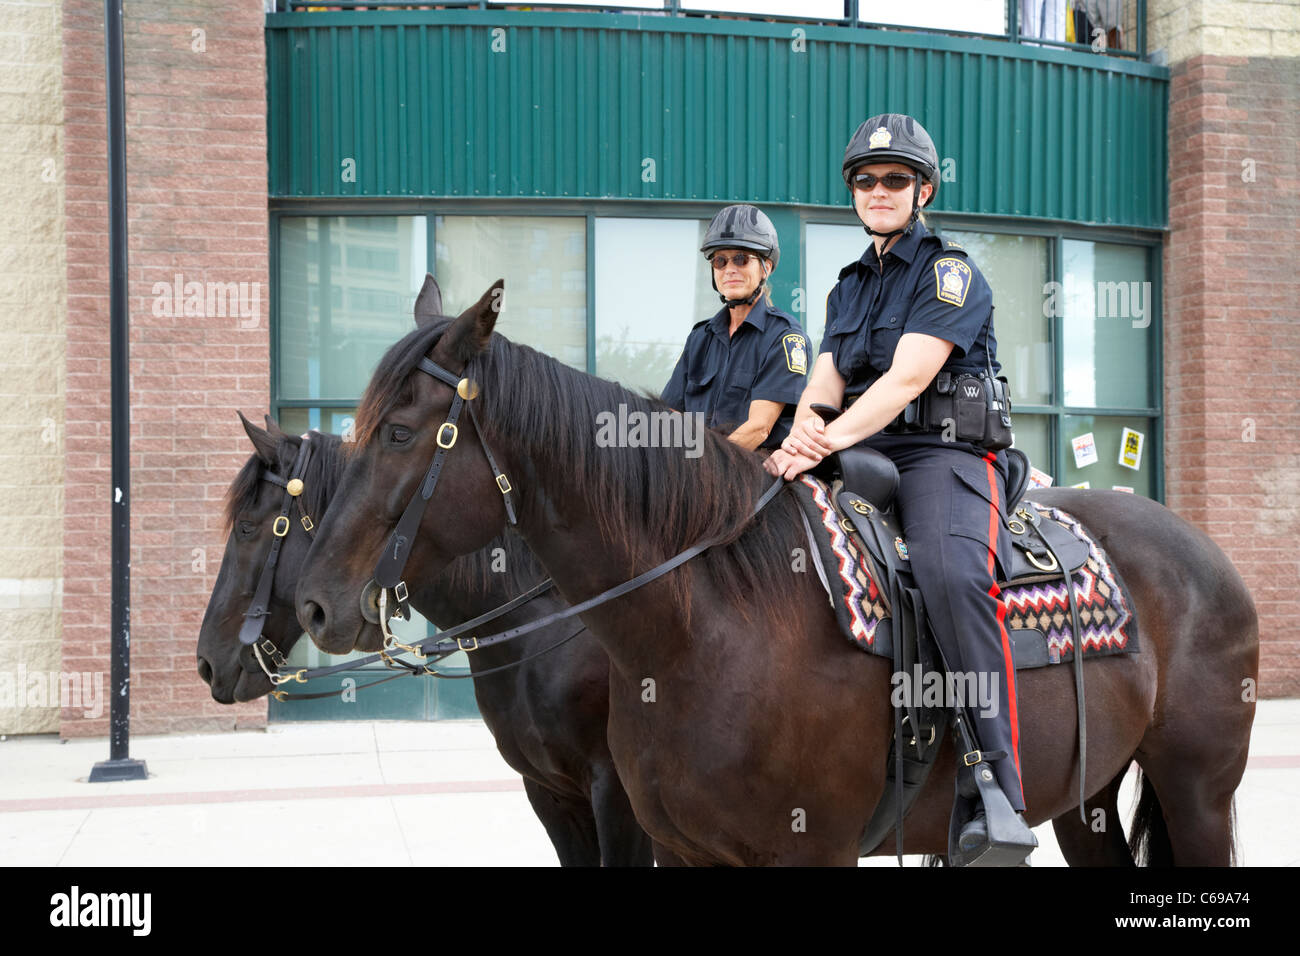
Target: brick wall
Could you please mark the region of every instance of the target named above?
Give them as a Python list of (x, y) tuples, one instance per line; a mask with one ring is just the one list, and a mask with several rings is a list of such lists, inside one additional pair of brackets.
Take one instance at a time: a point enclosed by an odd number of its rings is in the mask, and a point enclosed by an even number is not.
[(51, 700), (45, 680), (38, 691), (29, 687), (29, 675), (59, 672), (59, 604), (62, 513), (65, 268), (64, 255), (60, 9), (57, 0), (0, 1), (0, 534), (0, 733), (45, 733), (58, 729), (58, 694)]
[[(123, 8), (126, 70), (132, 452), (131, 727), (138, 734), (264, 725), (265, 701), (226, 708), (213, 702), (194, 665), (197, 634), (224, 545), (219, 525), (223, 492), (249, 451), (234, 409), (254, 414), (268, 407), (269, 312), (264, 23), (262, 0), (236, 0), (221, 4), (128, 0)], [(64, 535), (63, 668), (72, 671), (108, 670), (110, 619), (110, 423), (103, 5), (89, 0), (65, 0), (63, 23), (63, 72), (67, 175), (67, 406)], [(154, 292), (155, 282), (172, 286), (178, 273), (184, 283), (247, 283), (249, 315), (168, 315)], [(72, 707), (63, 711), (60, 730), (66, 736), (107, 734), (107, 713), (92, 721)]]
[[(1167, 503), (1202, 528), (1230, 555), (1254, 594), (1261, 621), (1261, 696), (1274, 697), (1300, 695), (1300, 641), (1290, 625), (1300, 612), (1295, 582), (1300, 579), (1296, 534), (1300, 529), (1300, 430), (1295, 425), (1300, 376), (1300, 279), (1294, 242), (1300, 233), (1300, 165), (1296, 162), (1300, 128), (1300, 58), (1293, 56), (1233, 56), (1202, 53), (1171, 65), (1170, 120), (1170, 233), (1165, 254), (1165, 344)], [(1259, 41), (1271, 50), (1272, 36)]]

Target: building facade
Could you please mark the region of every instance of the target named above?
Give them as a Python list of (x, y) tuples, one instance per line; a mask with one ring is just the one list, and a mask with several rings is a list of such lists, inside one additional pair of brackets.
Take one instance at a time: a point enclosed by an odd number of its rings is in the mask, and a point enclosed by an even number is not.
[[(928, 223), (965, 244), (994, 289), (999, 355), (1016, 392), (1015, 441), (1056, 484), (1128, 489), (1164, 501), (1223, 546), (1254, 592), (1262, 621), (1261, 695), (1288, 696), (1300, 690), (1295, 643), (1278, 627), (1297, 603), (1290, 590), (1294, 429), (1284, 399), (1300, 361), (1298, 281), (1280, 237), (1296, 235), (1300, 3), (1082, 5), (1099, 21), (1044, 24), (1031, 3), (969, 5), (971, 21), (882, 26), (883, 5), (800, 6), (801, 19), (693, 15), (665, 3), (655, 15), (580, 10), (295, 8), (265, 13), (260, 4), (126, 3), (132, 398), (132, 728), (141, 733), (260, 725), (269, 719), (463, 716), (473, 712), (468, 682), (393, 682), (391, 692), (354, 703), (216, 705), (194, 669), (194, 641), (222, 554), (221, 497), (250, 450), (235, 413), (273, 413), (286, 428), (343, 431), (377, 357), (409, 327), (411, 304), (426, 271), (438, 276), (449, 312), (468, 305), (499, 275), (507, 280), (500, 331), (592, 373), (658, 392), (691, 325), (718, 308), (698, 247), (704, 225), (722, 204), (754, 201), (774, 219), (783, 245), (773, 296), (820, 340), (826, 292), (866, 244), (839, 173), (844, 142), (866, 116), (891, 110), (918, 116), (937, 141), (943, 182)], [(102, 8), (77, 0), (3, 5), (23, 13), (1, 49), (16, 67), (1, 119), (16, 129), (0, 286), (10, 420), (0, 547), (0, 672), (107, 675), (109, 568), (108, 350)], [(108, 710), (47, 696), (43, 706), (0, 707), (0, 732), (106, 733)], [(317, 660), (304, 640), (292, 659)]]

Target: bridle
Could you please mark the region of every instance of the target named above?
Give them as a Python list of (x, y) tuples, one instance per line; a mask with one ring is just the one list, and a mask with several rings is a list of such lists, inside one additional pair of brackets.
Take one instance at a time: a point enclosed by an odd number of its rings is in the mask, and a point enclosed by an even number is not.
[(269, 655), (277, 669), (288, 665), (286, 658), (270, 638), (262, 639), (262, 633), (269, 610), (270, 599), (281, 549), (291, 527), (289, 515), (296, 500), (301, 513), (300, 524), (313, 541), (315, 525), (303, 506), (301, 498), (304, 488), (304, 478), (312, 452), (310, 433), (302, 438), (297, 455), (287, 480), (264, 468), (260, 478), (285, 488), (285, 492), (280, 513), (274, 520), (272, 529), (274, 538), (250, 606), (239, 634), (241, 645), (252, 646), (254, 655), (263, 672), (275, 683), (277, 676), (267, 665), (262, 653)]
[(422, 357), (416, 368), (454, 388), (455, 394), (446, 420), (439, 428), (435, 438), (437, 449), (417, 493), (412, 497), (387, 543), (374, 571), (374, 581), (381, 588), (379, 616), (387, 647), (402, 646), (393, 639), (387, 627), (387, 591), (391, 589), (396, 600), (395, 612), (409, 619), (408, 603), (409, 589), (402, 576), (425, 511), (435, 489), (448, 452), (455, 446), (459, 435), (457, 424), (462, 409), (467, 408), (498, 488), (502, 495), (509, 524), (514, 527), (517, 523), (510, 481), (498, 465), (478, 425), (472, 406), (467, 406), (479, 393), (478, 385), (468, 377), (456, 376), (426, 357)]

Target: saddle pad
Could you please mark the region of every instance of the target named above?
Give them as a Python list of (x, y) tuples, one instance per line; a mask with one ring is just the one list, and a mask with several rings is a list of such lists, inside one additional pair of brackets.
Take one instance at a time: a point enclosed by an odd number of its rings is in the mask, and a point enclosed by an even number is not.
[(824, 529), (827, 534), (814, 533), (832, 593), (832, 603), (843, 633), (863, 650), (870, 652), (882, 623), (890, 617), (881, 599), (881, 593), (871, 573), (868, 560), (852, 537), (842, 529), (828, 486), (820, 480), (803, 474), (793, 484), (797, 499), (816, 529)]
[[(1029, 502), (1045, 519), (1054, 520), (1088, 545), (1088, 558), (1073, 576), (1085, 657), (1138, 652), (1137, 623), (1118, 575), (1102, 549), (1075, 518), (1060, 509)], [(1068, 600), (1063, 580), (1040, 582), (1004, 585), (1001, 596), (1007, 608), (1006, 622), (1009, 630), (1038, 630), (1046, 639), (1050, 664), (1072, 657), (1074, 636)]]
[[(803, 474), (791, 486), (814, 527), (825, 531), (814, 533), (832, 593), (831, 602), (843, 633), (862, 651), (879, 653), (890, 644), (877, 638), (890, 633), (890, 616), (866, 555), (860, 550), (855, 539), (843, 530), (827, 484)], [(1075, 597), (1083, 633), (1084, 654), (1088, 657), (1137, 652), (1137, 623), (1118, 576), (1102, 549), (1073, 517), (1063, 511), (1033, 503), (1044, 519), (1056, 521), (1088, 545), (1088, 559), (1074, 574)], [(999, 582), (1007, 612), (1007, 630), (1028, 632), (1022, 638), (1047, 643), (1047, 660), (1036, 663), (1058, 663), (1072, 658), (1074, 642), (1071, 617), (1063, 580), (1043, 582), (1041, 573), (1035, 580), (1020, 584)]]

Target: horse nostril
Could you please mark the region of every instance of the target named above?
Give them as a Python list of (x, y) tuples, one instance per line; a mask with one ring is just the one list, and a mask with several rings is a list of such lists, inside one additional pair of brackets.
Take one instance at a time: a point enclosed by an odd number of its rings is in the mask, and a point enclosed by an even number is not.
[(213, 671), (211, 666), (207, 660), (202, 657), (198, 657), (198, 672), (200, 676), (207, 684), (211, 685)]
[(325, 631), (327, 623), (327, 615), (321, 606), (312, 601), (305, 601), (304, 605), (306, 630), (314, 639)]

